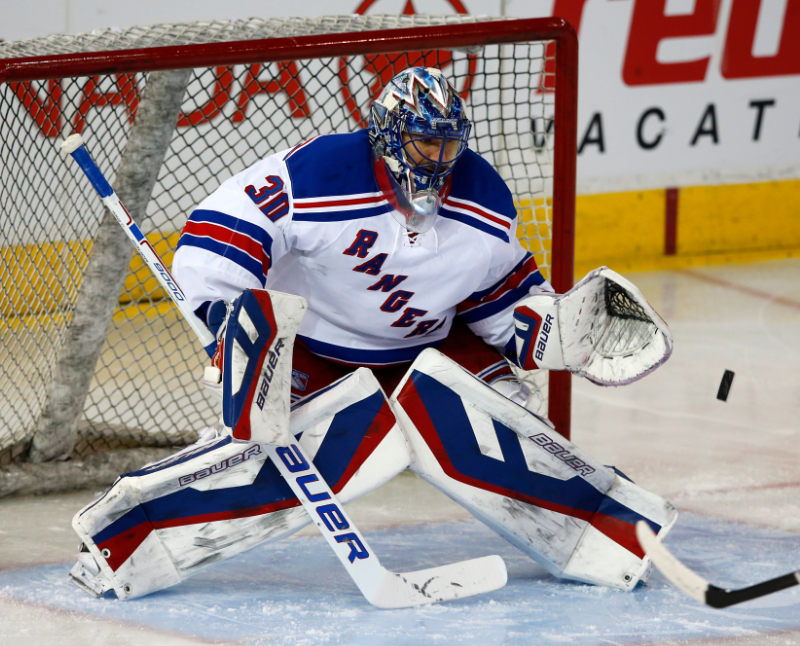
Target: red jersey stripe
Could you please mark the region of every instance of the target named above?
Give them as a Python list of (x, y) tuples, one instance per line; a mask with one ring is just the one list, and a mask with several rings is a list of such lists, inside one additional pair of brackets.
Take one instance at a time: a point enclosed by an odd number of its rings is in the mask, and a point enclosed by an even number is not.
[(336, 200), (305, 201), (295, 201), (295, 209), (305, 209), (327, 207), (359, 205), (374, 205), (386, 201), (383, 196), (368, 197)]
[(266, 275), (270, 265), (271, 260), (260, 242), (244, 234), (232, 230), (220, 225), (206, 222), (197, 222), (189, 220), (184, 228), (184, 232), (191, 235), (208, 237), (221, 243), (235, 247), (250, 256), (262, 265), (264, 275)]
[(506, 278), (506, 280), (493, 292), (485, 296), (481, 302), (485, 303), (494, 301), (505, 293), (516, 288), (533, 273), (538, 271), (538, 267), (533, 256), (530, 256), (518, 270)]
[(534, 273), (538, 271), (538, 267), (533, 256), (529, 256), (519, 269), (510, 275), (491, 293), (484, 296), (480, 301), (470, 298), (466, 299), (456, 307), (459, 314), (470, 310), (474, 308), (494, 301), (500, 298), (505, 294), (510, 291), (517, 288)]
[(445, 201), (445, 205), (449, 206), (452, 208), (458, 208), (470, 211), (481, 217), (489, 220), (494, 223), (504, 227), (506, 229), (510, 229), (511, 223), (507, 221), (490, 214), (483, 210), (475, 206), (461, 202), (456, 202), (450, 199)]
[(284, 161), (286, 160), (298, 150), (304, 147), (309, 144), (321, 135), (316, 135), (310, 139), (297, 145), (284, 157)]

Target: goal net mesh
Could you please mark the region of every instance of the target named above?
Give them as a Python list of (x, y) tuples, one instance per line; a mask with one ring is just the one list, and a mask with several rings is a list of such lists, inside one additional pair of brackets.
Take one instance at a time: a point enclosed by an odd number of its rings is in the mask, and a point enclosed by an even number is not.
[[(551, 244), (554, 107), (547, 42), (539, 41), (476, 48), (366, 55), (193, 69), (180, 115), (143, 218), (137, 223), (169, 265), (181, 230), (194, 207), (226, 179), (264, 157), (321, 134), (350, 132), (364, 126), (369, 104), (394, 73), (413, 64), (441, 68), (467, 102), (474, 125), (470, 145), (499, 171), (512, 190), (519, 212), (518, 236), (549, 278)], [(0, 85), (1, 179), (0, 210), (0, 465), (24, 461), (53, 385), (55, 371), (78, 296), (105, 209), (75, 164), (60, 153), (59, 142), (73, 132), (81, 132), (95, 161), (113, 185), (142, 95), (146, 94), (150, 73), (132, 73), (7, 83)], [(195, 441), (200, 430), (216, 421), (218, 412), (199, 384), (207, 355), (131, 247), (129, 270), (82, 408), (72, 458), (132, 446), (176, 447)], [(355, 16), (306, 19), (232, 21), (146, 27), (0, 44), (0, 59), (422, 26), (476, 21), (468, 16)]]

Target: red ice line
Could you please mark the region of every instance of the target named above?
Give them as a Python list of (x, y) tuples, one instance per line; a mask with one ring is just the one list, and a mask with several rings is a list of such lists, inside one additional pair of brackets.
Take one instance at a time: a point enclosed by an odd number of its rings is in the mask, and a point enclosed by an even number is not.
[(689, 270), (679, 270), (679, 272), (701, 281), (721, 286), (736, 291), (783, 305), (796, 309), (800, 309), (800, 302), (790, 299), (774, 295), (758, 290), (717, 278), (696, 273)]

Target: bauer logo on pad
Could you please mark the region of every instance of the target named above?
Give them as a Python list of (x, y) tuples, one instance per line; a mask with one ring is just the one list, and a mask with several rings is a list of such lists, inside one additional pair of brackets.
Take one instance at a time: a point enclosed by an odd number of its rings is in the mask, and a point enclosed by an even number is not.
[(256, 399), (256, 403), (259, 408), (263, 409), (275, 372), (279, 360), (281, 355), (281, 350), (284, 346), (283, 339), (277, 339), (274, 350), (270, 350), (262, 370), (261, 379), (259, 386), (259, 391)]

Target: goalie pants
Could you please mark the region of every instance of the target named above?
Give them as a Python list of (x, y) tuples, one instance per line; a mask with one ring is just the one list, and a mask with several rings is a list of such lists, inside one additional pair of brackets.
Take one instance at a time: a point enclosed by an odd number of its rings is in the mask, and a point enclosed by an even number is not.
[[(457, 318), (448, 336), (437, 349), (437, 350), (463, 367), (486, 383), (491, 384), (499, 379), (515, 376), (509, 364), (496, 349), (488, 345)], [(320, 390), (356, 370), (357, 366), (343, 365), (313, 354), (298, 338), (295, 342), (293, 357), (292, 397), (293, 402)], [(390, 396), (408, 370), (410, 362), (388, 366), (369, 366), (386, 394)]]

